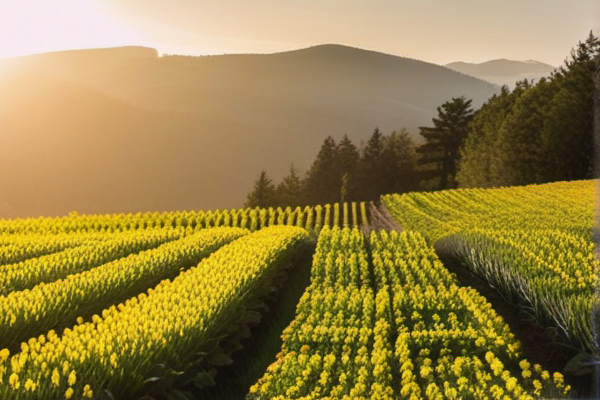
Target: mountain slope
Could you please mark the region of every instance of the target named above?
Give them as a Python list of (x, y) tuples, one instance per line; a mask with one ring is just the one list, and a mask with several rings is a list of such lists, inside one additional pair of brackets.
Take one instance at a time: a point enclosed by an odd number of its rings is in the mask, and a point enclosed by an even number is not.
[(479, 78), (497, 85), (507, 85), (512, 88), (518, 80), (529, 79), (539, 80), (540, 78), (549, 76), (556, 67), (534, 60), (522, 61), (518, 61), (503, 59), (498, 59), (477, 64), (477, 63), (454, 62), (445, 65), (446, 67), (459, 72)]
[(240, 207), (260, 170), (265, 169), (277, 180), (287, 172), (291, 161), (302, 170), (307, 169), (327, 134), (339, 138), (345, 133), (355, 141), (366, 140), (376, 126), (386, 132), (406, 126), (416, 135), (418, 126), (430, 124), (438, 106), (454, 97), (464, 95), (479, 105), (498, 90), (490, 84), (436, 65), (374, 52), (337, 45), (323, 45), (306, 49), (266, 55), (234, 55), (195, 57), (171, 56), (160, 58), (155, 50), (140, 47), (59, 52), (0, 61), (0, 120), (4, 141), (0, 149), (0, 210), (10, 210), (14, 216), (57, 215), (73, 210), (93, 213)]

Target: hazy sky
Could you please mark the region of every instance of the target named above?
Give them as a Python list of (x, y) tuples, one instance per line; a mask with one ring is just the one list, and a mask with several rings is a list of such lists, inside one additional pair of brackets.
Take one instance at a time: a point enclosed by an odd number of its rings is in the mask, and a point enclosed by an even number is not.
[(596, 34), (600, 34), (600, 0), (0, 0), (0, 57), (5, 57), (66, 49), (103, 47), (123, 45), (143, 45), (157, 48), (161, 53), (182, 54), (262, 53), (288, 50), (324, 43), (339, 43), (442, 64), (454, 61), (480, 62), (495, 58), (534, 59), (559, 66), (573, 46), (593, 29)]

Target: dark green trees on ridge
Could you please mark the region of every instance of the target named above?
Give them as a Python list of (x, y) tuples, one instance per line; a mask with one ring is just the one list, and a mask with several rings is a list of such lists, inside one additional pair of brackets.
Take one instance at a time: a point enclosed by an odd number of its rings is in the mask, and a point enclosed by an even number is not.
[(337, 202), (375, 200), (382, 194), (392, 192), (404, 192), (418, 189), (418, 177), (416, 169), (416, 161), (415, 144), (406, 130), (385, 135), (377, 127), (361, 151), (346, 135), (337, 144), (332, 137), (326, 137), (316, 157), (302, 180), (292, 165), (289, 175), (275, 188), (264, 172), (257, 179), (245, 205), (249, 207), (261, 206), (266, 203), (258, 199), (267, 199), (267, 206), (282, 207), (304, 205), (331, 204)]
[(324, 204), (345, 201), (360, 201), (377, 200), (381, 194), (460, 187), (485, 187), (521, 185), (566, 180), (588, 179), (597, 176), (594, 164), (594, 75), (600, 72), (600, 39), (591, 33), (573, 49), (563, 65), (553, 72), (551, 76), (535, 82), (526, 80), (517, 83), (512, 91), (505, 86), (476, 112), (471, 107), (471, 101), (463, 97), (454, 97), (437, 108), (438, 116), (432, 119), (432, 126), (419, 128), (424, 141), (418, 148), (406, 130), (385, 135), (377, 127), (365, 144), (359, 149), (346, 135), (338, 144), (331, 136), (325, 139), (317, 156), (302, 180), (293, 166), (289, 174), (276, 189), (263, 173), (256, 182), (254, 191), (249, 195), (247, 205), (287, 206)]
[(486, 102), (478, 112), (471, 125), (461, 155), (457, 176), (460, 187), (485, 186), (505, 186), (565, 180), (584, 179), (593, 177), (594, 160), (593, 115), (594, 72), (597, 67), (600, 53), (600, 40), (591, 33), (585, 41), (578, 44), (564, 64), (547, 79), (542, 79), (535, 84), (526, 81), (520, 82), (512, 92), (506, 88)]

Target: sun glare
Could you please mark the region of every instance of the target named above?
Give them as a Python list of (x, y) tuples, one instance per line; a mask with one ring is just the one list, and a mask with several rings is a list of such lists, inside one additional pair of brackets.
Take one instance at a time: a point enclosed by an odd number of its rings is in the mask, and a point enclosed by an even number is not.
[(11, 1), (1, 0), (0, 5), (0, 58), (52, 51), (82, 48), (117, 46), (132, 44), (143, 44), (140, 35), (102, 12), (96, 0), (27, 0)]

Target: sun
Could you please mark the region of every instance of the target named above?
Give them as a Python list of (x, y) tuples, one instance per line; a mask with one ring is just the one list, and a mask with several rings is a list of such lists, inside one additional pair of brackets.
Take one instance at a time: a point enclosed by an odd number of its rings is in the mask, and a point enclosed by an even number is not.
[(139, 34), (113, 18), (102, 11), (100, 0), (0, 0), (0, 58), (12, 57), (29, 54), (61, 50), (83, 48), (106, 47), (133, 44), (142, 44), (143, 41)]

